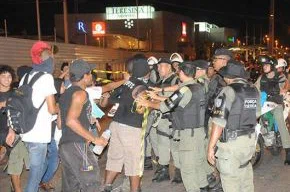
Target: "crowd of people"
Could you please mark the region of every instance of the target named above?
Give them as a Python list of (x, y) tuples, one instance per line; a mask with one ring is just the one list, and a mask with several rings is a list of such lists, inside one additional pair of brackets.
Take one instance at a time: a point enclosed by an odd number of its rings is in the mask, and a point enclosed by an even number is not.
[[(126, 73), (124, 79), (101, 86), (95, 86), (96, 74), (91, 71), (96, 67), (80, 58), (61, 66), (61, 74), (58, 78), (53, 77), (54, 65), (54, 58), (51, 46), (39, 40), (31, 47), (31, 58), (33, 63), (31, 67), (23, 66), (17, 70), (19, 83), (15, 83), (15, 74), (13, 69), (6, 65), (0, 66), (0, 124), (0, 145), (7, 145), (9, 157), (6, 168), (7, 173), (11, 176), (14, 192), (36, 192), (41, 188), (45, 190), (55, 189), (51, 182), (60, 162), (62, 167), (62, 192), (81, 191), (89, 192), (94, 191), (111, 192), (116, 178), (123, 170), (130, 183), (130, 192), (141, 192), (142, 172), (156, 168), (151, 182), (162, 182), (171, 180), (172, 183), (183, 184), (187, 192), (223, 191), (228, 192), (254, 192), (251, 159), (256, 149), (256, 136), (255, 127), (261, 112), (260, 92), (266, 92), (267, 100), (277, 103), (279, 107), (273, 111), (286, 153), (285, 164), (290, 164), (290, 137), (283, 117), (283, 97), (289, 89), (288, 77), (283, 70), (288, 64), (282, 59), (276, 60), (267, 56), (260, 57), (259, 61), (264, 71), (254, 84), (249, 81), (249, 75), (243, 64), (235, 60), (231, 51), (221, 48), (215, 51), (212, 62), (202, 60), (184, 61), (180, 54), (174, 53), (168, 58), (145, 57), (142, 53), (135, 55), (126, 61)], [(32, 89), (31, 99), (36, 112), (35, 122), (30, 130), (19, 133), (13, 126), (15, 119), (10, 113), (9, 106), (13, 93), (28, 84)], [(109, 105), (117, 106), (109, 127), (111, 135), (110, 141), (99, 135), (103, 131), (98, 121), (105, 113), (100, 109)], [(109, 141), (105, 175), (103, 181), (98, 164), (98, 156), (93, 153), (92, 145), (106, 146)], [(30, 170), (25, 187), (21, 187), (21, 175), (24, 166)], [(169, 173), (169, 165), (172, 159), (175, 168), (173, 178)]]

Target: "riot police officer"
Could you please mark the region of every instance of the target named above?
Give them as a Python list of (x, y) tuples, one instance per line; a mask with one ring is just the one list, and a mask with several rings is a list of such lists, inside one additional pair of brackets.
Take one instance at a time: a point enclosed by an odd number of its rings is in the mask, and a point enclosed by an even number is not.
[(221, 88), (226, 86), (226, 84), (225, 82), (218, 72), (222, 67), (226, 66), (228, 61), (231, 59), (232, 59), (232, 52), (227, 49), (222, 48), (216, 50), (214, 55), (213, 58), (213, 67), (214, 69), (217, 73), (213, 75), (209, 84), (208, 100), (209, 98), (208, 105), (206, 114), (206, 122), (208, 122), (210, 117), (211, 112), (214, 102), (214, 100), (221, 89)]
[[(147, 170), (153, 170), (153, 166), (152, 162), (157, 160), (158, 160), (159, 156), (157, 145), (157, 138), (156, 127), (154, 123), (157, 111), (158, 110), (151, 110), (148, 116), (147, 120), (146, 139), (146, 149), (145, 154), (144, 169)], [(147, 83), (151, 86), (155, 86), (157, 82), (161, 81), (159, 75), (157, 67), (158, 61), (157, 57), (152, 56), (147, 59), (147, 60), (150, 70), (149, 82)], [(152, 149), (153, 151), (155, 156), (155, 160), (152, 159)]]
[(179, 152), (178, 150), (182, 179), (187, 192), (200, 192), (202, 187), (202, 191), (207, 191), (208, 181), (207, 183), (206, 174), (203, 164), (206, 163), (206, 159), (204, 151), (205, 139), (204, 123), (205, 111), (205, 93), (203, 87), (194, 80), (193, 78), (196, 72), (196, 68), (193, 62), (185, 61), (179, 65), (179, 77), (182, 83), (179, 85), (179, 89), (168, 98), (164, 97), (162, 102), (154, 102), (139, 98), (139, 104), (148, 107), (159, 109), (162, 111), (172, 111), (172, 124), (176, 134), (180, 135)]
[(178, 73), (179, 69), (179, 64), (183, 62), (183, 59), (180, 54), (176, 53), (172, 53), (174, 54), (171, 54), (170, 59), (172, 63), (172, 66), (175, 72)]
[[(233, 56), (232, 52), (227, 49), (221, 48), (215, 51), (213, 58), (212, 65), (216, 73), (212, 76), (210, 82), (208, 86), (208, 95), (207, 93), (208, 101), (206, 110), (205, 123), (205, 127), (207, 136), (210, 131), (211, 127), (211, 116), (214, 103), (214, 100), (222, 88), (226, 86), (226, 84), (224, 80), (220, 74), (218, 72), (221, 68), (227, 65), (227, 63)], [(220, 183), (220, 181), (218, 177), (218, 173), (213, 173), (208, 176), (209, 181), (212, 185), (211, 187), (215, 186), (216, 189), (221, 188)]]
[(220, 173), (220, 175), (224, 192), (254, 192), (252, 164), (251, 166), (250, 161), (252, 156), (255, 151), (255, 131), (256, 119), (259, 115), (259, 93), (255, 86), (251, 84), (246, 80), (248, 76), (242, 64), (235, 61), (229, 61), (227, 66), (223, 67), (219, 72), (224, 78), (227, 84), (218, 95), (214, 102), (212, 131), (211, 132), (208, 150), (208, 161), (212, 164), (216, 166)]
[(258, 89), (262, 92), (266, 92), (267, 96), (267, 101), (271, 101), (279, 105), (272, 111), (272, 112), (276, 121), (278, 125), (278, 129), (280, 133), (283, 147), (285, 149), (286, 153), (286, 158), (284, 162), (285, 166), (286, 164), (290, 165), (290, 138), (289, 133), (284, 120), (283, 111), (283, 96), (287, 91), (287, 89), (280, 88), (279, 84), (281, 79), (280, 80), (279, 75), (275, 70), (275, 65), (276, 61), (272, 58), (267, 56), (262, 56), (258, 58), (258, 62), (263, 65), (263, 70), (264, 74), (261, 75), (257, 80), (255, 84)]
[[(160, 110), (156, 113), (157, 135), (157, 148), (159, 155), (158, 161), (159, 165), (152, 180), (153, 181), (159, 182), (170, 179), (169, 175), (169, 171), (170, 153), (171, 152), (173, 159), (174, 164), (176, 168), (174, 177), (172, 182), (181, 183), (182, 181), (180, 172), (179, 167), (180, 167), (179, 163), (178, 152), (178, 141), (175, 141), (172, 137), (172, 129), (170, 117), (170, 113), (168, 111), (164, 112)], [(170, 60), (166, 58), (160, 58), (158, 64), (158, 70), (161, 80), (157, 85), (158, 87), (163, 88), (174, 85), (178, 83), (178, 79), (177, 75), (173, 71), (172, 64)], [(173, 92), (162, 92), (158, 94), (163, 97), (169, 97)]]

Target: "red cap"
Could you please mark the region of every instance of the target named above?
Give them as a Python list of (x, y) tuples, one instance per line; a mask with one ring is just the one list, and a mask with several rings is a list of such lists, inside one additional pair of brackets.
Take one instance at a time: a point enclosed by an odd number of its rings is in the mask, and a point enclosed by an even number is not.
[(43, 51), (44, 50), (51, 50), (51, 46), (48, 44), (42, 41), (36, 41), (38, 42), (34, 43), (31, 49), (31, 56), (33, 64), (38, 64), (42, 63), (41, 54)]

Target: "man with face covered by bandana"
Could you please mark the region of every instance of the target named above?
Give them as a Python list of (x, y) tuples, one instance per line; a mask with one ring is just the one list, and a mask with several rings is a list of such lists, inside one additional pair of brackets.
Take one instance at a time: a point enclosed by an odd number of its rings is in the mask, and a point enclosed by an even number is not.
[(39, 184), (44, 173), (45, 162), (47, 153), (47, 145), (51, 140), (51, 121), (52, 115), (58, 113), (58, 107), (56, 106), (54, 94), (57, 94), (54, 85), (54, 80), (52, 74), (54, 69), (53, 62), (53, 55), (51, 50), (51, 46), (44, 42), (40, 41), (34, 43), (31, 49), (32, 67), (32, 71), (28, 73), (22, 78), (20, 82), (20, 87), (27, 79), (28, 83), (35, 77), (40, 76), (35, 82), (32, 87), (33, 90), (32, 95), (32, 101), (35, 108), (40, 108), (34, 126), (30, 131), (26, 133), (21, 135), (22, 139), (25, 143), (28, 150), (30, 161), (30, 168), (29, 175), (26, 186), (25, 192), (37, 192), (38, 190)]

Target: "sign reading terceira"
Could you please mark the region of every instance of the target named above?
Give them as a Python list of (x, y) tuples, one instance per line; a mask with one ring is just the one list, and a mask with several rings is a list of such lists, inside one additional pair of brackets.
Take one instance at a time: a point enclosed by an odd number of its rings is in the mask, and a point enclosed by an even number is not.
[[(128, 7), (106, 7), (106, 20), (115, 20), (134, 19), (152, 19), (154, 14), (155, 8), (151, 6), (138, 6), (138, 12), (137, 10), (137, 6), (130, 6)], [(138, 18), (137, 15), (137, 11), (138, 13)]]

